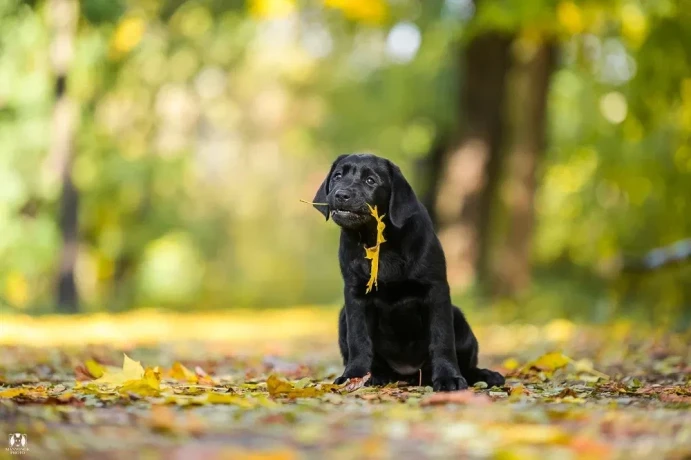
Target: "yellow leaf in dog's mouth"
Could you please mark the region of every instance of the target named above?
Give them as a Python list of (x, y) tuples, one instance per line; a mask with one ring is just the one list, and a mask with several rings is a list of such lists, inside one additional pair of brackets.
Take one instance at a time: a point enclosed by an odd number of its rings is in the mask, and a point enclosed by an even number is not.
[(383, 221), (385, 214), (378, 216), (377, 206), (372, 207), (368, 204), (371, 214), (377, 222), (377, 232), (375, 246), (368, 248), (365, 245), (365, 258), (371, 260), (370, 278), (366, 286), (366, 295), (372, 291), (373, 287), (378, 289), (378, 285), (377, 281), (380, 249), (380, 245), (387, 241), (384, 238), (385, 223)]
[[(373, 207), (367, 204), (371, 214), (377, 222), (377, 230), (375, 246), (369, 248), (365, 246), (365, 258), (371, 261), (370, 277), (366, 285), (366, 294), (370, 293), (374, 287), (378, 289), (378, 283), (377, 283), (379, 259), (380, 247), (386, 241), (384, 237), (385, 224), (383, 221), (385, 214), (379, 216), (376, 204), (373, 209)], [(300, 199), (301, 202), (318, 206), (328, 206), (328, 203), (314, 203)]]

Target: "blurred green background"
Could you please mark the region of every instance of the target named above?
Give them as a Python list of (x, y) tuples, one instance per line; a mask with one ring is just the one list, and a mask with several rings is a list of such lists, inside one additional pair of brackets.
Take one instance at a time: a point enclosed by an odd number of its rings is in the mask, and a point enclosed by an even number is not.
[(628, 316), (676, 326), (687, 324), (691, 315), (691, 271), (687, 263), (641, 272), (647, 252), (691, 237), (691, 0), (303, 0), (57, 0), (35, 1), (1, 0), (0, 15), (0, 312), (26, 313), (116, 311), (147, 307), (188, 310), (340, 303), (341, 283), (336, 260), (338, 229), (299, 199), (311, 200), (337, 154), (369, 150), (397, 161), (433, 215), (445, 248), (454, 295), (474, 314), (535, 321), (556, 317), (599, 321)]

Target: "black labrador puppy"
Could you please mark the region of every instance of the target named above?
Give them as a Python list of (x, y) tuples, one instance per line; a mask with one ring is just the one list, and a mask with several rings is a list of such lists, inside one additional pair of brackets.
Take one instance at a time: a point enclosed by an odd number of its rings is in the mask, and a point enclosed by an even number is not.
[[(330, 216), (341, 229), (339, 259), (344, 285), (345, 304), (339, 316), (339, 345), (345, 367), (343, 374), (334, 382), (340, 384), (350, 378), (362, 377), (371, 371), (370, 385), (381, 385), (401, 380), (416, 385), (421, 378), (423, 385), (432, 385), (435, 391), (450, 391), (462, 389), (481, 380), (491, 386), (504, 384), (504, 379), (499, 373), (478, 367), (478, 343), (461, 310), (451, 304), (444, 254), (428, 213), (397, 166), (388, 160), (369, 154), (339, 155), (314, 198), (314, 203), (328, 203), (328, 207), (314, 205), (328, 220)], [(376, 238), (376, 220), (371, 216), (367, 204), (377, 207), (380, 214), (385, 214), (385, 241), (380, 248), (378, 287), (366, 295), (366, 284), (370, 276), (370, 261), (366, 259), (364, 247), (374, 247)]]

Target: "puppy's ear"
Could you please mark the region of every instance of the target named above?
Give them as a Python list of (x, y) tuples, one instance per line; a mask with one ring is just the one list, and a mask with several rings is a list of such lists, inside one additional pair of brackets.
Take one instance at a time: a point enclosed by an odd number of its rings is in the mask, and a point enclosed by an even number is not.
[(399, 167), (388, 160), (391, 183), (391, 193), (388, 214), (389, 219), (394, 226), (400, 228), (404, 225), (405, 221), (414, 215), (418, 210), (418, 200), (412, 188), (403, 175)]
[[(336, 167), (341, 160), (349, 155), (339, 155), (333, 163), (329, 171), (324, 180), (317, 191), (315, 196), (312, 201), (315, 203), (328, 203), (328, 195), (330, 191), (330, 179), (333, 172)], [(314, 207), (324, 215), (328, 222), (330, 211), (329, 206), (322, 206), (314, 205)]]

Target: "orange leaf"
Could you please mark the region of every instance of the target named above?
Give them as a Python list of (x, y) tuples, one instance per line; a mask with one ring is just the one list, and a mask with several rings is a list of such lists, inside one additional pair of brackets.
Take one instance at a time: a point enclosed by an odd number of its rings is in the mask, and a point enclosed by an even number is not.
[(366, 375), (360, 378), (349, 378), (345, 385), (345, 390), (348, 392), (352, 392), (358, 389), (363, 387), (367, 381), (371, 378), (371, 373), (367, 373)]
[(198, 378), (198, 383), (204, 385), (215, 385), (216, 383), (213, 378), (206, 373), (200, 366), (196, 366), (195, 368), (195, 372)]
[(89, 381), (94, 379), (94, 377), (90, 374), (88, 370), (83, 364), (80, 364), (75, 367), (74, 371), (76, 376), (76, 380), (79, 381)]

